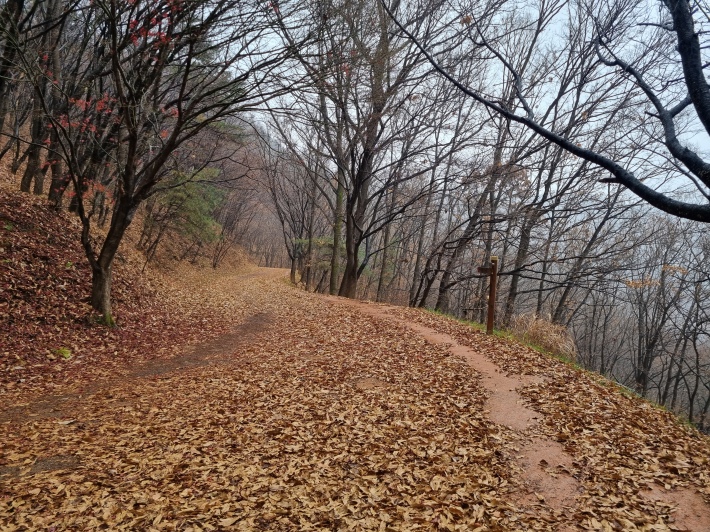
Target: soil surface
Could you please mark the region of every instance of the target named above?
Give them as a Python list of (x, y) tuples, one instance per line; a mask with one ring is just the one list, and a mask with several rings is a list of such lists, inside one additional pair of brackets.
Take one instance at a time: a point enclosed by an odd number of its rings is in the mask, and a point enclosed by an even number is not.
[[(200, 296), (219, 299), (222, 311), (204, 318), (229, 323), (229, 332), (177, 349), (176, 355), (128, 363), (117, 376), (51, 386), (52, 393), (0, 407), (0, 531), (21, 530), (582, 530), (710, 530), (709, 440), (640, 400), (622, 396), (612, 386), (514, 343), (485, 336), (465, 325), (422, 312), (305, 293), (285, 283), (286, 271), (262, 269), (244, 274), (213, 274)], [(199, 283), (199, 271), (191, 278), (184, 272), (184, 283)]]
[[(526, 406), (517, 389), (532, 383), (545, 383), (545, 378), (526, 375), (505, 375), (499, 367), (474, 349), (460, 344), (451, 336), (400, 317), (397, 321), (429, 342), (446, 345), (452, 354), (464, 358), (482, 377), (482, 384), (489, 393), (486, 405), (488, 416), (493, 422), (503, 425), (517, 432), (520, 436), (515, 442), (517, 453), (514, 462), (520, 469), (524, 488), (516, 497), (515, 503), (524, 509), (543, 501), (554, 509), (557, 516), (574, 513), (578, 508), (577, 494), (584, 491), (583, 486), (571, 475), (573, 459), (559, 442), (536, 435), (534, 429), (540, 415)], [(665, 491), (655, 486), (646, 497), (674, 509), (672, 526), (680, 530), (707, 530), (710, 526), (710, 506), (692, 489), (680, 488), (674, 491)], [(349, 300), (345, 303), (379, 319), (392, 319), (393, 307)], [(558, 530), (575, 530), (573, 524), (560, 522)]]

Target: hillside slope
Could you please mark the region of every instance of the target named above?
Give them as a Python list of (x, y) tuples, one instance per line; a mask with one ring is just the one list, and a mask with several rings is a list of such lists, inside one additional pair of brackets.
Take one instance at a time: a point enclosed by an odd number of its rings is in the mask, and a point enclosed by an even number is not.
[(0, 397), (25, 397), (50, 392), (55, 387), (124, 373), (126, 365), (153, 358), (174, 355), (178, 346), (209, 337), (229, 327), (230, 313), (226, 317), (213, 300), (200, 300), (200, 286), (179, 285), (172, 282), (181, 275), (180, 270), (162, 275), (154, 272), (141, 273), (142, 259), (126, 241), (115, 262), (112, 294), (119, 328), (111, 329), (98, 325), (90, 305), (91, 272), (79, 240), (81, 227), (74, 215), (52, 211), (41, 198), (0, 188), (0, 356)]
[[(3, 397), (0, 406), (0, 530), (499, 530), (708, 530), (710, 526), (710, 440), (644, 401), (622, 395), (614, 385), (510, 341), (488, 337), (460, 323), (422, 311), (355, 302), (306, 293), (286, 284), (283, 270), (203, 271), (184, 267), (169, 278), (133, 281), (138, 271), (127, 250), (117, 270), (119, 329), (112, 330), (92, 324), (87, 306), (88, 279), (76, 247), (56, 231), (62, 226), (41, 203), (24, 195), (3, 195), (3, 233), (2, 312)], [(72, 347), (72, 358), (48, 357), (58, 345)]]

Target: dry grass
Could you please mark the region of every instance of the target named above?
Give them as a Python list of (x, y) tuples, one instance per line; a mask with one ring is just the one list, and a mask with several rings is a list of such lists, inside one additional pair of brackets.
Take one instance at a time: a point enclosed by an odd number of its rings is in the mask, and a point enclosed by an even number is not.
[(570, 360), (574, 362), (577, 358), (577, 351), (574, 340), (565, 327), (561, 325), (553, 323), (540, 317), (534, 313), (525, 313), (527, 314), (515, 315), (511, 321), (510, 328), (513, 335), (520, 340), (526, 343), (535, 345), (553, 354)]

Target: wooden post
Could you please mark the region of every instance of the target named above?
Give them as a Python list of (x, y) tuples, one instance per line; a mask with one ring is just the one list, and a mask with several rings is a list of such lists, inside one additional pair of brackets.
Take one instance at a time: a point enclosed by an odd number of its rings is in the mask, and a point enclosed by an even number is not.
[(487, 334), (489, 335), (493, 334), (494, 326), (495, 303), (496, 299), (497, 280), (498, 260), (497, 256), (491, 256), (490, 277), (490, 289), (488, 302), (487, 319)]

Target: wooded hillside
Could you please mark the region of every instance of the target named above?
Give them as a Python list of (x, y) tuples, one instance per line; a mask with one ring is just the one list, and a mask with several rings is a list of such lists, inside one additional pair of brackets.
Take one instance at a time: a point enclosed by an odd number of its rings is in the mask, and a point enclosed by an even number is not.
[(704, 530), (710, 521), (710, 440), (669, 413), (623, 390), (611, 382), (508, 339), (485, 335), (469, 324), (418, 309), (362, 303), (310, 293), (287, 283), (288, 271), (225, 263), (221, 269), (173, 262), (174, 269), (140, 273), (145, 257), (127, 244), (116, 261), (116, 328), (91, 321), (89, 268), (67, 262), (82, 252), (76, 243), (79, 226), (26, 193), (2, 192), (2, 203), (13, 207), (3, 218), (2, 247), (11, 257), (0, 266), (1, 355), (10, 355), (11, 365), (0, 368), (0, 530), (357, 530)]
[[(146, 264), (161, 257), (219, 267), (234, 249), (244, 248), (259, 265), (291, 267), (291, 280), (307, 290), (423, 308), (483, 322), (489, 281), (477, 271), (496, 255), (500, 269), (497, 324), (535, 342), (541, 338), (532, 331), (559, 330), (568, 356), (685, 418), (704, 431), (710, 430), (709, 243), (705, 224), (710, 218), (710, 90), (707, 79), (710, 21), (706, 1), (624, 2), (511, 1), (461, 2), (348, 0), (328, 2), (185, 0), (1, 0), (0, 11), (0, 157), (13, 187), (47, 198), (68, 228), (73, 216), (82, 225), (76, 243), (84, 257), (65, 258), (51, 246), (69, 246), (68, 236), (47, 248), (46, 261), (66, 260), (68, 277), (91, 274), (90, 305), (110, 327), (126, 283), (140, 283), (140, 270), (114, 281), (114, 266), (127, 233), (133, 231)], [(8, 199), (1, 216), (12, 226), (13, 200)], [(44, 290), (37, 281), (17, 282), (25, 290)], [(41, 264), (15, 274), (41, 274)], [(65, 295), (40, 292), (59, 304)]]

